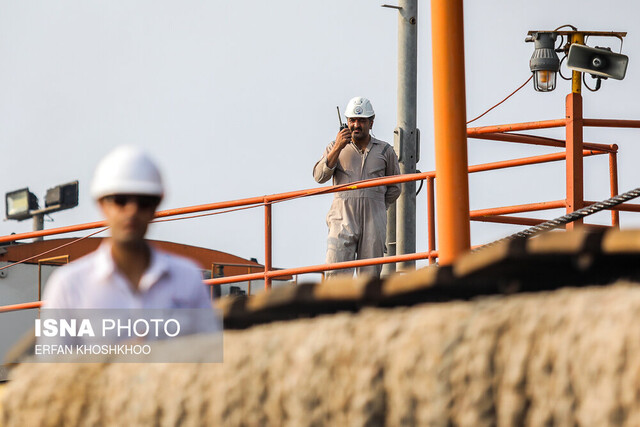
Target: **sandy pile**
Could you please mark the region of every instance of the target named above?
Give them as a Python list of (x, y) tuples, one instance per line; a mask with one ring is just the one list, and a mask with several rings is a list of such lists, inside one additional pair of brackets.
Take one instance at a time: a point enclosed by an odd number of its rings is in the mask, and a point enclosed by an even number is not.
[(486, 298), (475, 301), (420, 305), (411, 308), (375, 309), (265, 325), (246, 330), (225, 332), (224, 364), (108, 364), (60, 365), (24, 364), (16, 368), (3, 396), (5, 426), (42, 425), (279, 425), (286, 426), (443, 425), (477, 426), (548, 425), (640, 425), (640, 286), (622, 283), (613, 286), (562, 290), (553, 292)]

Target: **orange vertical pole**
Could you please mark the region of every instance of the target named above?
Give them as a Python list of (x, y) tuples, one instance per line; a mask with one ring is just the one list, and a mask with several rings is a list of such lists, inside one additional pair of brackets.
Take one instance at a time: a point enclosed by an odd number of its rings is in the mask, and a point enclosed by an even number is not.
[(269, 290), (271, 287), (271, 283), (272, 279), (266, 275), (272, 268), (272, 224), (271, 205), (265, 197), (265, 264), (264, 268), (265, 274), (264, 278), (265, 284), (265, 290)]
[[(583, 207), (583, 130), (582, 103), (582, 98), (580, 93), (570, 93), (566, 99), (566, 113), (567, 117), (566, 136), (566, 212), (570, 213)], [(567, 224), (567, 230), (571, 230), (583, 223), (582, 219), (574, 222)]]
[[(618, 184), (618, 180), (617, 157), (617, 153), (610, 153), (609, 156), (610, 180), (610, 191), (611, 197), (617, 196), (619, 191)], [(612, 224), (613, 227), (619, 228), (620, 224), (619, 219), (619, 214), (618, 210), (613, 209), (611, 210)]]
[(460, 255), (470, 249), (469, 201), (466, 120), (464, 49), (463, 16), (463, 0), (432, 0), (431, 4), (434, 96), (434, 118), (436, 159), (438, 236), (439, 256), (440, 264), (450, 264)]
[[(578, 71), (572, 71), (572, 93), (567, 96), (566, 101), (566, 115), (567, 119), (566, 132), (566, 212), (570, 213), (583, 207), (584, 196), (583, 175), (583, 111), (581, 91), (581, 85), (582, 73)], [(584, 44), (584, 35), (580, 33), (573, 33), (571, 43)], [(566, 229), (571, 230), (578, 226), (582, 225), (584, 221), (580, 220), (567, 224)]]
[[(435, 221), (435, 202), (434, 179), (430, 177), (426, 177), (427, 193), (427, 216), (428, 238), (428, 253), (431, 254), (431, 252), (435, 250), (436, 241), (435, 234), (436, 236)], [(434, 264), (434, 258), (429, 254), (429, 264)]]

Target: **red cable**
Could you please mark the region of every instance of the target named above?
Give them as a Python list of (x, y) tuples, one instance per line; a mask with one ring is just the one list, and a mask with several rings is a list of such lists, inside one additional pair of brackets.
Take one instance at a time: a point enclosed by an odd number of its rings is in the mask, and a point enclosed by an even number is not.
[(221, 211), (198, 214), (173, 218), (158, 219), (151, 221), (153, 223), (168, 222), (209, 216), (255, 208), (264, 206), (268, 204), (270, 205), (283, 202), (320, 194), (326, 193), (333, 190), (355, 185), (360, 181), (339, 185), (326, 188), (322, 188), (299, 195), (287, 197), (283, 199), (260, 203), (247, 206), (239, 207)]
[(532, 79), (533, 75), (533, 73), (523, 84), (501, 101), (493, 106), (477, 117), (473, 119), (466, 122), (467, 126), (470, 123), (475, 121), (482, 117), (495, 108), (504, 102), (516, 93), (521, 89)]
[(51, 249), (41, 253), (11, 264), (5, 265), (7, 266), (0, 267), (0, 271), (1, 270), (23, 263), (30, 260), (47, 254), (62, 248), (76, 243), (87, 238), (102, 232), (109, 228), (107, 227), (72, 241)]

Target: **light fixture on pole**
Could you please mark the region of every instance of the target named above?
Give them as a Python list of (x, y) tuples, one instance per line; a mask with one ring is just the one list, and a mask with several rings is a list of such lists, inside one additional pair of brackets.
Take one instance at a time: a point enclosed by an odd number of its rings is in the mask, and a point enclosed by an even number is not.
[(30, 192), (28, 188), (24, 188), (6, 193), (5, 198), (6, 218), (21, 221), (32, 217), (30, 211), (38, 209), (38, 199), (34, 194)]
[[(78, 181), (74, 181), (69, 183), (64, 184), (48, 189), (45, 198), (45, 207), (41, 209), (39, 207), (38, 198), (26, 188), (9, 192), (5, 194), (5, 198), (6, 218), (20, 221), (33, 218), (33, 231), (38, 231), (43, 229), (44, 215), (57, 211), (69, 209), (78, 205)], [(41, 236), (33, 240), (42, 240)]]
[(541, 31), (535, 32), (524, 40), (528, 42), (534, 42), (535, 49), (530, 61), (530, 69), (534, 75), (534, 87), (536, 91), (547, 92), (554, 90), (556, 86), (556, 76), (560, 66), (560, 62), (555, 50), (555, 43), (558, 34), (554, 32)]
[(59, 185), (53, 188), (48, 189), (45, 196), (45, 208), (51, 209), (49, 212), (68, 209), (72, 208), (78, 205), (78, 181), (74, 181), (69, 183)]
[[(554, 90), (556, 86), (556, 77), (558, 73), (563, 80), (572, 80), (572, 91), (579, 94), (582, 80), (586, 88), (592, 91), (597, 91), (600, 87), (601, 81), (609, 78), (622, 80), (625, 76), (629, 58), (622, 54), (622, 40), (628, 33), (622, 32), (581, 31), (572, 25), (564, 25), (552, 31), (529, 31), (525, 42), (534, 42), (535, 48), (530, 60), (530, 69), (533, 74), (534, 85), (535, 91), (548, 92)], [(592, 37), (614, 37), (620, 40), (620, 53), (612, 52), (611, 47), (592, 47), (585, 45), (587, 38)], [(588, 73), (597, 80), (595, 90), (589, 87), (584, 78)], [(574, 72), (570, 77), (564, 77), (560, 66), (566, 60), (566, 67)], [(557, 48), (555, 44), (559, 36), (562, 40)], [(558, 59), (556, 52), (562, 53), (562, 60)], [(570, 27), (572, 30), (562, 30), (563, 27)]]

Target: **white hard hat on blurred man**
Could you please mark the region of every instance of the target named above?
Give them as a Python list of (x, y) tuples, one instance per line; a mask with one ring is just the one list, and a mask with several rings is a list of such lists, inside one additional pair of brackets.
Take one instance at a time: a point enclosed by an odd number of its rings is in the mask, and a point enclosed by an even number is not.
[[(97, 250), (56, 270), (51, 276), (45, 290), (46, 308), (73, 309), (135, 309), (130, 312), (148, 309), (168, 309), (201, 308), (211, 312), (211, 297), (208, 289), (202, 284), (202, 274), (198, 266), (193, 261), (164, 252), (148, 242), (145, 237), (149, 225), (154, 219), (157, 208), (164, 194), (164, 188), (159, 169), (149, 156), (139, 148), (128, 146), (121, 146), (112, 151), (98, 163), (91, 186), (91, 195), (96, 201), (104, 217), (104, 223), (110, 231), (110, 237), (103, 240)], [(213, 319), (214, 328), (222, 329), (217, 320)], [(109, 335), (99, 337), (104, 340)]]
[(164, 188), (160, 173), (157, 167), (144, 151), (136, 147), (130, 146), (120, 146), (103, 158), (96, 168), (91, 187), (91, 195), (95, 200), (99, 200), (106, 196), (118, 194), (130, 194), (154, 196), (162, 198), (164, 194)]
[(358, 117), (365, 118), (369, 118), (375, 115), (373, 108), (370, 101), (366, 98), (362, 97), (353, 97), (348, 103), (345, 112), (345, 116), (348, 118), (354, 118)]

